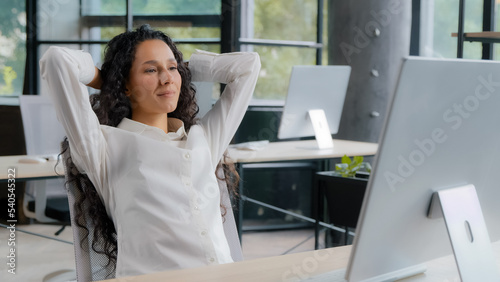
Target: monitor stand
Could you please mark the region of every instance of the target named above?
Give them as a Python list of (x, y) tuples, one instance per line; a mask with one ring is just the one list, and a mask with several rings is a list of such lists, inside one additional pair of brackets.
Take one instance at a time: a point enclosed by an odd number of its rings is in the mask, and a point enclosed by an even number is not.
[(318, 147), (311, 149), (331, 149), (334, 147), (332, 138), (324, 111), (321, 109), (315, 109), (313, 110), (309, 110), (308, 113), (315, 133), (315, 137), (318, 145)]
[(474, 185), (469, 185), (471, 184), (438, 191), (433, 194), (428, 214), (428, 218), (437, 218), (444, 217), (455, 258), (462, 281), (500, 281), (500, 276), (492, 248), (488, 233)]

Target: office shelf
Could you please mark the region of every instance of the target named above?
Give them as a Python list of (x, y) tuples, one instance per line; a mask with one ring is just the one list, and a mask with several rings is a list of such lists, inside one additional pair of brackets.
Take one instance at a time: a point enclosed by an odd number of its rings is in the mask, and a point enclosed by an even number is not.
[[(464, 39), (464, 41), (474, 42), (491, 43), (500, 43), (500, 32), (486, 31), (484, 32), (475, 32), (463, 33)], [(458, 37), (458, 33), (452, 33), (451, 36), (454, 37)]]

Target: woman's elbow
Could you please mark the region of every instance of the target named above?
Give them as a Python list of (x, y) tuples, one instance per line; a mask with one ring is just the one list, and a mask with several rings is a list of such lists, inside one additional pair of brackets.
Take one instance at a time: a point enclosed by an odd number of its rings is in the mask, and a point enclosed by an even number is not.
[(46, 73), (50, 70), (59, 69), (65, 64), (65, 60), (64, 59), (65, 55), (62, 49), (62, 47), (54, 46), (50, 46), (48, 50), (45, 52), (40, 60), (40, 71), (42, 78), (45, 78)]
[(250, 52), (251, 56), (251, 64), (253, 68), (255, 71), (259, 71), (261, 67), (260, 55), (256, 52)]

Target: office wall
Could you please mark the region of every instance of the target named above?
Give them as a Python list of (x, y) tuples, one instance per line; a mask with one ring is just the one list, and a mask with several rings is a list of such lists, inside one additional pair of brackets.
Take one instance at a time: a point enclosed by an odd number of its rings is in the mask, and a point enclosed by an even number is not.
[(328, 28), (329, 64), (338, 65), (352, 65), (351, 76), (339, 131), (333, 138), (373, 142), (377, 142), (383, 125), (389, 99), (394, 91), (403, 57), (409, 55), (411, 28), (411, 11), (412, 1), (404, 0), (379, 0), (375, 1), (357, 0), (328, 0)]

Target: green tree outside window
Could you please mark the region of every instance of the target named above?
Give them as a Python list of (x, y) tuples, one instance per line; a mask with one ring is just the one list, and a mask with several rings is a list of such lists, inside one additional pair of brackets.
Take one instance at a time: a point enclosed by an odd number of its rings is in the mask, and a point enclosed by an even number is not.
[(0, 11), (0, 95), (19, 95), (22, 93), (26, 55), (26, 25), (25, 0), (11, 0), (9, 1), (3, 1)]

